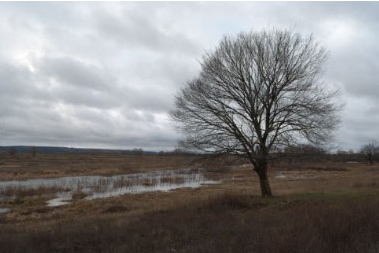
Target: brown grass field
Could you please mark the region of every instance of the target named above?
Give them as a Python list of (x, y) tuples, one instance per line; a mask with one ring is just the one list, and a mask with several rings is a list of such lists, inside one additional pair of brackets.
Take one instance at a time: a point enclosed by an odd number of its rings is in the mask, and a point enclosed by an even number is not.
[(35, 158), (29, 155), (1, 156), (0, 181), (84, 175), (113, 175), (158, 170), (202, 166), (206, 168), (206, 177), (222, 180), (221, 184), (209, 185), (194, 189), (186, 188), (168, 192), (152, 192), (140, 194), (127, 194), (117, 197), (87, 201), (79, 194), (74, 197), (73, 204), (55, 207), (47, 207), (46, 202), (58, 189), (42, 188), (24, 191), (2, 192), (2, 196), (13, 195), (12, 199), (2, 199), (0, 208), (11, 208), (11, 212), (0, 214), (0, 252), (7, 252), (334, 252), (357, 252), (379, 253), (379, 164), (370, 165), (363, 163), (307, 163), (303, 162), (277, 163), (269, 169), (270, 182), (275, 197), (267, 199), (260, 198), (258, 179), (250, 166), (242, 163), (212, 162), (199, 164), (198, 158), (189, 156), (173, 156), (89, 155), (48, 155), (38, 154)]

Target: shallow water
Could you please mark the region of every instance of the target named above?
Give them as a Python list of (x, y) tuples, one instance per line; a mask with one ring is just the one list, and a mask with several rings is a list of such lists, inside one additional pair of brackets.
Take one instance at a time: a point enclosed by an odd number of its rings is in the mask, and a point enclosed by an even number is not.
[(7, 208), (0, 208), (0, 214), (3, 213), (5, 213), (11, 211), (11, 209)]
[(47, 203), (47, 206), (52, 207), (60, 206), (70, 204), (72, 199), (72, 193), (70, 192), (61, 192), (56, 194), (56, 198), (49, 200), (45, 203)]
[(307, 173), (299, 171), (289, 171), (285, 172), (277, 172), (275, 176), (275, 178), (280, 179), (295, 180), (314, 179), (318, 178), (318, 175), (314, 173)]
[(52, 199), (47, 202), (47, 206), (57, 206), (69, 204), (74, 193), (82, 193), (86, 194), (85, 200), (90, 200), (100, 198), (105, 198), (128, 194), (135, 194), (147, 192), (164, 191), (164, 192), (181, 188), (197, 188), (206, 184), (215, 184), (221, 182), (206, 179), (201, 170), (179, 169), (181, 170), (170, 170), (142, 173), (129, 174), (112, 176), (108, 177), (104, 176), (89, 176), (67, 177), (48, 179), (37, 179), (21, 181), (5, 181), (0, 183), (2, 191), (12, 188), (35, 189), (42, 187), (51, 188), (55, 187), (62, 190), (62, 192), (57, 192), (56, 198)]

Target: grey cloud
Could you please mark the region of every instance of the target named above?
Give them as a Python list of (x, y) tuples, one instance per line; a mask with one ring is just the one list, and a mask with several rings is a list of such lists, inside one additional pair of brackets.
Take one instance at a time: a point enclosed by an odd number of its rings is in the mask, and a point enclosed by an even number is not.
[[(28, 69), (21, 66), (8, 65), (6, 69), (10, 75), (6, 75), (6, 83), (11, 85), (6, 85), (5, 95), (2, 99), (4, 106), (1, 111), (3, 121), (2, 128), (6, 133), (7, 140), (18, 143), (29, 142), (44, 145), (48, 144), (53, 145), (85, 146), (90, 144), (95, 146), (101, 143), (110, 147), (117, 145), (124, 148), (137, 146), (147, 148), (146, 143), (160, 149), (164, 148), (167, 144), (174, 145), (175, 133), (168, 129), (161, 129), (155, 125), (156, 121), (153, 111), (149, 107), (159, 107), (156, 97), (158, 93), (150, 90), (149, 96), (131, 91), (129, 98), (136, 97), (135, 101), (126, 99), (121, 92), (108, 93), (89, 89), (85, 87), (61, 85), (55, 87), (49, 92), (42, 93), (38, 91), (38, 84), (33, 75)], [(35, 70), (39, 73), (39, 82), (48, 81), (51, 72), (44, 73), (43, 68)], [(98, 97), (91, 102), (89, 95), (94, 92), (98, 92)], [(35, 93), (21, 93), (22, 89), (29, 91), (37, 89)], [(125, 99), (122, 107), (118, 107), (121, 99)], [(148, 100), (153, 101), (149, 105)], [(26, 88), (28, 83), (30, 87)]]
[(93, 90), (84, 89), (80, 87), (79, 88), (75, 88), (68, 86), (61, 86), (54, 89), (54, 96), (56, 101), (61, 101), (65, 103), (76, 105), (81, 105), (89, 107), (103, 108), (105, 109), (114, 108), (120, 106), (122, 102), (115, 99), (114, 100), (115, 94), (110, 93), (105, 91), (104, 92)]
[[(77, 118), (80, 122), (72, 121), (67, 117), (62, 117), (60, 121), (46, 119), (41, 122), (34, 122), (29, 118), (19, 119), (21, 118), (15, 118), (7, 121), (7, 124), (3, 127), (7, 128), (9, 123), (12, 127), (13, 125), (20, 126), (7, 133), (8, 137), (15, 141), (19, 141), (55, 145), (64, 143), (66, 145), (80, 147), (91, 145), (96, 146), (102, 143), (103, 147), (110, 147), (131, 148), (135, 147), (167, 149), (167, 145), (174, 146), (176, 141), (176, 135), (169, 131), (156, 128), (149, 119), (151, 115), (136, 116), (124, 115), (120, 125), (116, 120), (108, 116), (112, 113), (106, 111), (102, 111), (97, 113), (87, 111), (83, 111), (72, 115), (78, 116), (83, 115)], [(27, 121), (29, 124), (28, 128), (23, 127)], [(77, 111), (81, 111), (81, 109), (76, 108)]]
[(166, 116), (174, 105), (174, 95), (185, 82), (196, 76), (200, 68), (198, 61), (206, 50), (212, 50), (218, 43), (223, 34), (233, 34), (245, 30), (276, 27), (293, 29), (302, 33), (313, 33), (331, 52), (329, 61), (325, 67), (325, 82), (340, 86), (343, 92), (342, 96), (346, 103), (341, 126), (337, 132), (336, 143), (347, 149), (352, 148), (357, 149), (371, 137), (379, 139), (377, 128), (379, 104), (378, 66), (377, 62), (379, 33), (378, 3), (340, 2), (156, 2), (104, 2), (88, 3), (84, 2), (2, 3), (1, 20), (3, 24), (1, 46), (3, 50), (0, 64), (1, 104), (0, 110), (2, 139), (2, 144), (63, 145), (67, 146), (168, 149), (175, 147), (178, 136)]
[[(97, 68), (84, 67), (76, 62), (70, 61), (66, 61), (63, 65), (60, 59), (56, 63), (51, 59), (39, 59), (44, 63), (35, 65), (35, 71), (33, 74), (27, 67), (20, 65), (13, 65), (9, 63), (5, 63), (0, 66), (5, 71), (1, 81), (4, 83), (4, 99), (8, 99), (10, 103), (4, 105), (6, 111), (14, 106), (15, 100), (24, 100), (47, 101), (54, 103), (60, 102), (79, 105), (83, 105), (108, 108), (118, 106), (122, 102), (113, 99), (114, 95), (109, 92), (111, 86), (114, 85), (115, 79), (106, 74), (106, 71), (101, 71)], [(108, 80), (103, 79), (107, 76)]]
[(366, 97), (356, 96), (348, 94), (344, 97), (346, 97), (346, 107), (342, 115), (342, 123), (340, 128), (337, 132), (337, 138), (342, 148), (347, 147), (357, 150), (364, 144), (368, 142), (373, 139), (379, 139), (379, 133), (377, 127), (379, 120), (379, 115), (378, 113), (379, 105), (377, 101), (367, 99)]
[(345, 50), (332, 52), (331, 62), (329, 63), (328, 76), (330, 80), (343, 83), (346, 91), (355, 96), (365, 96), (376, 101), (379, 96), (379, 86), (376, 81), (379, 80), (379, 63), (377, 60), (377, 55), (379, 55), (379, 46), (362, 47), (361, 40), (365, 40), (370, 38), (365, 36), (354, 42), (356, 44), (350, 45), (348, 54)]
[(44, 91), (39, 89), (37, 85), (41, 82), (41, 78), (33, 75), (29, 69), (25, 66), (21, 65), (17, 65), (7, 62), (2, 61), (0, 65), (1, 71), (1, 77), (2, 91), (1, 95), (10, 99), (18, 99), (20, 98), (29, 97), (38, 99), (43, 97)]
[(122, 16), (118, 17), (114, 14), (102, 11), (102, 12), (95, 11), (94, 14), (94, 18), (96, 21), (96, 26), (100, 34), (113, 39), (118, 43), (133, 48), (143, 48), (144, 50), (159, 51), (171, 51), (173, 50), (182, 54), (191, 54), (199, 52), (199, 48), (185, 35), (181, 33), (168, 34), (155, 24), (154, 21), (147, 18), (134, 11), (125, 11)]
[(107, 90), (111, 84), (115, 82), (115, 79), (104, 70), (94, 64), (86, 63), (80, 61), (70, 57), (47, 57), (39, 61), (42, 66), (39, 66), (44, 75), (45, 74), (55, 78), (59, 79), (59, 81), (70, 85), (83, 87), (91, 89), (95, 89), (100, 91)]
[[(73, 8), (72, 4), (63, 2), (59, 3), (55, 2), (5, 2), (1, 5), (7, 12), (7, 16), (11, 16), (12, 20), (16, 20), (20, 21), (23, 20), (30, 23), (43, 23), (48, 21), (46, 25), (63, 26), (71, 26), (81, 24), (77, 22), (82, 20), (82, 16), (77, 12), (78, 8)], [(82, 7), (87, 8), (89, 7), (82, 6)], [(77, 5), (81, 5), (79, 2)]]

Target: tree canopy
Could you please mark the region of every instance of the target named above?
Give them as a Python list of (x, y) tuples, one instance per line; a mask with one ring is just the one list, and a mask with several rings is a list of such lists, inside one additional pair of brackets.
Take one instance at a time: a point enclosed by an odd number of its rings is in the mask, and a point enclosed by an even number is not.
[[(201, 71), (198, 77), (188, 82), (176, 97), (176, 108), (172, 113), (172, 118), (178, 122), (180, 129), (185, 136), (182, 146), (195, 151), (205, 152), (234, 154), (247, 157), (253, 165), (261, 180), (262, 195), (271, 195), (269, 188), (267, 176), (267, 163), (270, 157), (270, 153), (273, 149), (295, 144), (305, 140), (315, 143), (327, 142), (332, 135), (332, 131), (339, 123), (338, 111), (339, 107), (334, 100), (336, 93), (321, 83), (319, 78), (324, 63), (327, 58), (326, 50), (317, 43), (312, 36), (303, 37), (302, 35), (285, 30), (274, 30), (268, 31), (241, 33), (236, 36), (225, 36), (215, 50), (205, 54), (201, 62)], [(262, 189), (262, 180), (267, 181), (267, 190)]]

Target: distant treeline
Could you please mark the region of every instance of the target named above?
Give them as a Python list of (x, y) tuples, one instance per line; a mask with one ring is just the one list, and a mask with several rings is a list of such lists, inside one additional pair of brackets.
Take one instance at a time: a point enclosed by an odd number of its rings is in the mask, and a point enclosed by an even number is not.
[(110, 149), (83, 148), (63, 147), (47, 146), (0, 146), (0, 152), (4, 154), (4, 153), (9, 154), (66, 154), (64, 153), (71, 154), (89, 154), (87, 153), (94, 154), (142, 154), (158, 154), (158, 152), (150, 151), (144, 151), (143, 149), (137, 148), (132, 150)]
[(0, 153), (13, 155), (20, 154), (29, 154), (33, 155), (42, 154), (113, 154), (136, 155), (158, 155), (162, 156), (167, 155), (193, 155), (192, 153), (181, 151), (180, 149), (176, 149), (171, 151), (155, 151), (143, 150), (142, 148), (126, 149), (108, 149), (86, 148), (63, 147), (49, 146), (0, 146)]
[[(0, 146), (0, 153), (3, 154), (13, 155), (22, 154), (29, 154), (33, 156), (40, 154), (111, 154), (134, 155), (151, 155), (168, 156), (181, 155), (179, 156), (188, 155), (203, 155), (188, 152), (178, 149), (171, 151), (146, 151), (141, 148), (135, 148), (130, 150), (114, 149), (77, 148), (69, 147), (39, 146)], [(331, 153), (324, 149), (309, 145), (299, 145), (297, 146), (291, 146), (281, 150), (271, 153), (271, 159), (278, 161), (286, 161), (290, 162), (301, 161), (312, 161), (325, 162), (329, 161), (338, 162), (359, 162), (367, 160), (366, 156), (363, 152), (343, 151), (339, 151), (335, 153)], [(379, 161), (379, 152), (374, 152), (372, 161)], [(222, 157), (229, 156), (227, 153), (220, 156)], [(213, 155), (204, 155), (208, 157)], [(220, 154), (215, 156), (217, 157), (221, 155)]]

